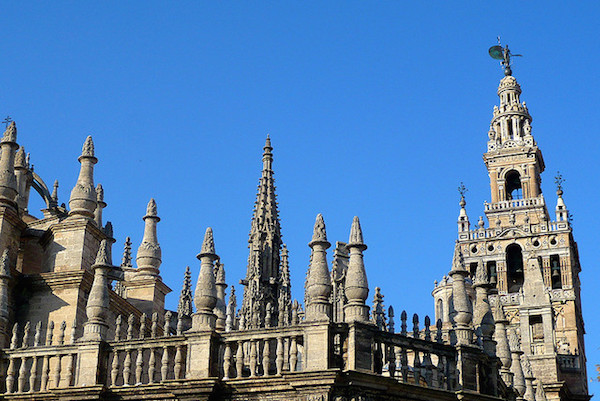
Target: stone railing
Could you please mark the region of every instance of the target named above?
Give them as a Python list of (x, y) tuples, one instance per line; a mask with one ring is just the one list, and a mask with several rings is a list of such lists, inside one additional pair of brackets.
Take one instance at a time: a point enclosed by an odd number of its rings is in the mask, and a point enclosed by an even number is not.
[(111, 387), (150, 384), (173, 380), (185, 379), (187, 352), (186, 338), (182, 336), (170, 336), (157, 338), (128, 340), (110, 343), (110, 348), (108, 358), (110, 373), (107, 378), (107, 385)]
[(485, 202), (484, 205), (486, 212), (491, 211), (499, 211), (511, 209), (517, 209), (529, 207), (534, 206), (544, 206), (545, 204), (544, 198), (540, 196), (541, 197), (522, 199), (517, 199), (501, 201), (493, 203)]
[(557, 354), (557, 360), (561, 371), (568, 372), (579, 371), (581, 370), (580, 357), (579, 355)]
[(221, 334), (221, 339), (219, 367), (219, 374), (224, 380), (236, 378), (279, 375), (285, 372), (295, 372), (304, 370), (304, 332), (302, 326), (291, 326), (293, 327), (235, 331)]
[(453, 346), (443, 344), (439, 335), (437, 341), (432, 341), (428, 338), (422, 339), (407, 336), (399, 333), (377, 332), (375, 336), (374, 357), (374, 369), (376, 373), (391, 377), (405, 383), (448, 390), (454, 390), (456, 386), (456, 371), (457, 351)]

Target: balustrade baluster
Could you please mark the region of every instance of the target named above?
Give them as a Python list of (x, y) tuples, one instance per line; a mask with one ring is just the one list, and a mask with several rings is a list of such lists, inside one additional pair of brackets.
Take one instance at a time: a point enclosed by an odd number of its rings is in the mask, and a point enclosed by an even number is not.
[(399, 347), (394, 347), (395, 362), (396, 370), (398, 371), (398, 375), (402, 375), (401, 368), (402, 370), (401, 352), (401, 348)]
[(436, 323), (436, 342), (441, 343), (443, 343), (442, 321), (441, 319), (440, 319), (438, 319)]
[(437, 377), (438, 387), (442, 389), (446, 387), (444, 385), (445, 379), (445, 368), (446, 364), (444, 362), (445, 357), (441, 355), (438, 355), (437, 373)]
[(11, 357), (9, 361), (9, 364), (7, 372), (6, 385), (6, 392), (9, 393), (13, 393), (15, 380), (16, 366), (15, 358)]
[(424, 377), (428, 387), (431, 387), (433, 382), (433, 365), (431, 359), (430, 353), (429, 352), (425, 352), (423, 358), (422, 370), (424, 370)]
[(142, 378), (144, 365), (143, 362), (143, 350), (145, 350), (141, 347), (137, 349), (136, 361), (135, 380), (136, 385), (142, 384)]
[(175, 380), (182, 379), (182, 375), (181, 374), (183, 371), (184, 362), (183, 351), (183, 346), (179, 344), (176, 348), (175, 363), (174, 370)]
[[(43, 358), (42, 369), (42, 373), (40, 387), (40, 391), (46, 391), (48, 386), (49, 376), (50, 370), (49, 355), (45, 355)], [(50, 337), (50, 343), (51, 341), (51, 335)]]
[(76, 324), (76, 320), (74, 320), (71, 327), (70, 339), (70, 343), (73, 344), (75, 343), (76, 339), (76, 332), (77, 328)]
[(269, 339), (265, 339), (264, 342), (263, 353), (262, 357), (263, 375), (268, 377), (269, 373), (270, 363), (270, 350)]
[(290, 352), (290, 371), (294, 372), (295, 370), (296, 372), (296, 367), (298, 359), (298, 354), (297, 339), (294, 335), (291, 339)]
[(63, 345), (64, 343), (65, 333), (67, 325), (66, 326), (66, 321), (63, 321), (61, 324), (59, 332), (58, 341), (57, 340), (58, 345)]
[(225, 380), (229, 379), (229, 373), (231, 365), (231, 358), (232, 356), (231, 347), (230, 343), (226, 343), (225, 346), (223, 361), (223, 379)]
[(161, 381), (166, 381), (168, 378), (168, 367), (169, 361), (168, 346), (164, 345), (166, 346), (163, 346), (163, 352), (161, 360)]
[[(60, 387), (61, 373), (62, 367), (61, 365), (62, 361), (62, 357), (61, 355), (57, 355), (57, 359), (56, 368), (54, 374), (54, 388), (58, 388)], [(59, 338), (59, 343), (63, 344), (60, 341), (60, 336)], [(66, 328), (66, 323), (64, 324), (65, 328)], [(63, 339), (64, 337), (64, 330), (63, 332)], [(62, 324), (61, 327), (62, 329)]]
[(170, 333), (170, 324), (172, 317), (172, 313), (169, 311), (168, 310), (165, 314), (165, 320), (163, 328), (163, 335), (164, 337), (168, 337)]
[(38, 357), (34, 356), (32, 358), (32, 364), (30, 369), (29, 388), (29, 392), (33, 392), (35, 390), (35, 386), (37, 379), (37, 377)]
[(27, 358), (25, 357), (21, 357), (21, 362), (19, 371), (18, 375), (18, 390), (16, 390), (20, 393), (24, 392), (25, 388), (27, 370), (26, 367)]
[(416, 385), (420, 385), (421, 371), (421, 365), (419, 351), (414, 350), (414, 354), (413, 371), (414, 381)]
[(72, 383), (73, 377), (73, 371), (75, 360), (76, 354), (69, 354), (71, 355), (67, 355), (66, 378), (65, 379), (66, 383), (66, 387), (70, 387)]
[(400, 359), (401, 357), (401, 369), (403, 382), (407, 383), (408, 381), (408, 374), (409, 370), (408, 363), (408, 359), (407, 350), (403, 347), (401, 350)]
[(277, 338), (276, 359), (276, 365), (277, 373), (278, 375), (282, 374), (283, 366), (283, 356), (284, 352), (283, 339), (280, 337)]
[(243, 367), (244, 363), (243, 342), (240, 340), (237, 347), (235, 359), (236, 361), (236, 377), (240, 378), (243, 377)]
[(386, 360), (388, 367), (389, 376), (394, 377), (395, 375), (396, 367), (394, 349), (394, 345), (388, 344), (390, 345), (386, 345)]
[(283, 369), (284, 371), (288, 371), (290, 370), (289, 357), (290, 343), (290, 339), (286, 337), (285, 339), (284, 337), (284, 354)]
[(155, 383), (156, 363), (156, 352), (155, 348), (150, 348), (149, 351), (150, 353), (148, 367), (148, 377), (149, 383)]
[(250, 361), (249, 365), (250, 367), (250, 377), (254, 377), (256, 375), (257, 365), (257, 346), (256, 341), (250, 341), (249, 345)]
[(112, 387), (117, 385), (119, 370), (120, 370), (119, 355), (117, 350), (113, 350), (113, 359), (111, 367), (111, 383)]
[(123, 375), (123, 385), (126, 386), (130, 384), (131, 373), (132, 359), (131, 354), (132, 350), (127, 348), (124, 362)]

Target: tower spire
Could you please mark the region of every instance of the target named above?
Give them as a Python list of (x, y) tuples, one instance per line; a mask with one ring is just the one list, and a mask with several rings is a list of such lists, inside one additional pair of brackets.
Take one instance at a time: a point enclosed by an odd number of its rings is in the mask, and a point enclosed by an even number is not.
[(72, 189), (69, 203), (70, 211), (69, 215), (82, 215), (93, 219), (95, 210), (97, 206), (97, 198), (96, 191), (94, 187), (93, 172), (93, 167), (98, 161), (94, 153), (94, 144), (91, 136), (88, 136), (83, 146), (81, 155), (78, 159), (81, 164), (79, 176), (73, 189)]
[[(249, 237), (249, 253), (246, 278), (241, 283), (245, 285), (243, 300), (240, 315), (244, 317), (247, 328), (263, 327), (267, 304), (271, 303), (274, 308), (272, 316), (278, 317), (280, 308), (278, 296), (281, 285), (281, 229), (276, 198), (273, 168), (273, 158), (271, 140), (267, 135), (262, 158), (263, 166), (258, 188)], [(292, 305), (287, 305), (288, 311)], [(272, 325), (278, 324), (272, 321)]]

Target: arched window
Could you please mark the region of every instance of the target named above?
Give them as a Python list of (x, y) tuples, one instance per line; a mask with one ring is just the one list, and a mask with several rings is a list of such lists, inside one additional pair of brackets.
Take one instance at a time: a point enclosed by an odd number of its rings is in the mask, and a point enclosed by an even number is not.
[(562, 288), (561, 277), (560, 259), (559, 255), (550, 255), (551, 275), (552, 289), (558, 289)]
[(522, 199), (522, 190), (520, 176), (518, 172), (513, 169), (506, 174), (505, 178), (506, 188), (506, 192), (507, 200)]
[(443, 321), (445, 320), (443, 316), (443, 303), (442, 299), (438, 299), (436, 305), (436, 321), (440, 319)]
[(511, 293), (518, 292), (523, 285), (524, 280), (523, 259), (521, 247), (517, 244), (510, 244), (506, 249), (507, 277), (508, 275), (508, 291)]

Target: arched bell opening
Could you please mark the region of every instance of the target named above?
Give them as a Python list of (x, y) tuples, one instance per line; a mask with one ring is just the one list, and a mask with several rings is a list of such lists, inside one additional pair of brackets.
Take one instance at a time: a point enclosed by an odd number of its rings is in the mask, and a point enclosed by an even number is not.
[(523, 197), (522, 190), (522, 186), (521, 182), (520, 175), (516, 170), (510, 170), (506, 175), (505, 181), (506, 183), (506, 194), (507, 200), (522, 199)]
[(522, 251), (521, 247), (517, 244), (511, 244), (506, 249), (507, 278), (508, 286), (508, 291), (511, 293), (518, 292), (522, 288), (524, 281), (524, 267)]

